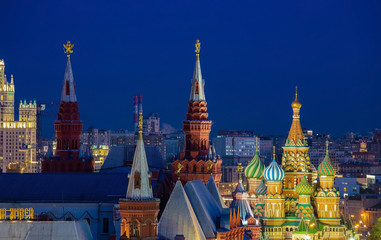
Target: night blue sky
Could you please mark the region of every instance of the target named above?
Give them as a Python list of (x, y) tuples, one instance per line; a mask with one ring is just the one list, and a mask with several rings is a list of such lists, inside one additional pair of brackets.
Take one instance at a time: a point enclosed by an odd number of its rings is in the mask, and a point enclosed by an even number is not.
[(359, 1), (240, 1), (239, 5), (230, 1), (70, 1), (0, 1), (0, 59), (5, 59), (7, 75), (14, 74), (17, 101), (22, 97), (46, 101), (59, 100), (66, 62), (62, 44), (69, 40), (75, 44), (72, 63), (81, 116), (85, 126), (109, 129), (132, 128), (132, 99), (135, 94), (144, 94), (144, 112), (158, 112), (164, 122), (180, 128), (185, 117), (195, 59), (194, 46), (196, 38), (201, 40), (201, 64), (210, 119), (214, 121), (214, 130), (225, 129), (250, 129), (262, 134), (286, 134), (290, 127), (292, 113), (290, 105), (294, 97), (294, 86), (298, 84), (300, 100), (303, 105), (301, 112), (302, 126), (318, 132), (339, 135), (349, 131), (364, 132), (381, 126), (381, 1), (375, 0)]

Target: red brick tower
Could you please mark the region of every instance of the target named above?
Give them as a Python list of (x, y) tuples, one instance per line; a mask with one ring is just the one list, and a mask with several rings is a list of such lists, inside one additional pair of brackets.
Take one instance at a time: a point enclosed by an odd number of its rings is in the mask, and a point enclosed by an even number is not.
[(200, 179), (206, 184), (211, 174), (218, 186), (222, 175), (221, 168), (222, 160), (212, 152), (213, 147), (209, 145), (209, 136), (211, 129), (212, 121), (208, 121), (207, 104), (204, 89), (204, 81), (202, 78), (199, 55), (200, 51), (200, 43), (198, 39), (196, 45), (196, 60), (192, 83), (191, 86), (191, 92), (188, 104), (188, 110), (186, 115), (186, 119), (183, 123), (185, 138), (185, 149), (180, 155), (180, 159), (173, 162), (172, 169), (175, 172), (181, 171), (181, 181), (184, 182), (192, 180)]
[(65, 77), (62, 89), (62, 93), (58, 117), (54, 124), (57, 141), (56, 151), (54, 156), (46, 156), (42, 163), (42, 172), (90, 172), (94, 171), (94, 161), (89, 152), (82, 154), (80, 152), (80, 138), (83, 123), (79, 118), (78, 103), (76, 98), (74, 82), (70, 59), (70, 55), (72, 52), (73, 45), (69, 42), (65, 45), (67, 56), (67, 64), (65, 72)]

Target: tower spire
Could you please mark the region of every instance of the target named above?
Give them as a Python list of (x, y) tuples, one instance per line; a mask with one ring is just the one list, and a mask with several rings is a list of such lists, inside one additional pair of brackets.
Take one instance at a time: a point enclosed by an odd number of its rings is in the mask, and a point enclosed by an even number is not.
[(148, 167), (147, 159), (145, 150), (144, 145), (142, 133), (142, 113), (139, 113), (139, 125), (138, 138), (136, 146), (135, 153), (132, 166), (131, 171), (128, 177), (129, 177), (128, 187), (127, 191), (126, 198), (135, 199), (152, 199), (153, 197), (151, 185), (151, 174)]
[(327, 138), (326, 143), (326, 155), (329, 155), (329, 142)]
[(67, 62), (64, 81), (62, 89), (61, 101), (66, 102), (77, 102), (75, 90), (75, 86), (74, 81), (73, 74), (71, 66), (70, 55), (73, 51), (74, 44), (71, 44), (69, 40), (66, 45), (65, 43), (64, 45), (65, 51), (64, 51), (67, 55)]
[(205, 101), (204, 84), (204, 82), (202, 78), (200, 63), (199, 55), (200, 53), (200, 47), (201, 43), (198, 39), (195, 45), (196, 49), (195, 48), (196, 56), (196, 60), (191, 89), (190, 101)]

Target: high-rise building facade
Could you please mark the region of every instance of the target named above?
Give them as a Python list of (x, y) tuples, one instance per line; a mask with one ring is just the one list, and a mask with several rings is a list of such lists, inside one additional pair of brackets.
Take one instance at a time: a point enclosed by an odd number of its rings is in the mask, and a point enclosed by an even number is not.
[(76, 94), (73, 74), (71, 66), (70, 55), (72, 52), (73, 45), (69, 42), (64, 47), (66, 48), (67, 58), (67, 62), (64, 81), (62, 88), (61, 100), (59, 110), (58, 117), (54, 124), (56, 134), (57, 144), (54, 156), (50, 151), (42, 162), (42, 172), (90, 172), (94, 171), (94, 161), (89, 148), (87, 151), (80, 151), (81, 143), (81, 136), (83, 123), (80, 119)]
[(0, 166), (3, 172), (39, 172), (39, 164), (36, 160), (36, 120), (37, 106), (35, 101), (27, 103), (25, 99), (24, 102), (20, 101), (19, 108), (19, 121), (15, 121), (14, 116), (14, 105), (15, 87), (13, 78), (13, 74), (11, 77), (11, 82), (8, 82), (5, 73), (5, 67), (4, 60), (0, 60), (0, 146), (2, 146), (0, 153)]
[(206, 184), (209, 179), (210, 175), (212, 175), (217, 185), (219, 184), (222, 174), (221, 169), (222, 159), (214, 154), (212, 149), (209, 145), (209, 134), (211, 130), (212, 121), (208, 120), (207, 105), (204, 89), (205, 82), (202, 78), (199, 55), (200, 51), (200, 44), (197, 39), (196, 48), (196, 60), (192, 83), (191, 84), (191, 91), (186, 118), (183, 122), (183, 126), (185, 135), (185, 149), (180, 155), (180, 159), (173, 162), (172, 169), (175, 173), (181, 171), (181, 180), (184, 182), (192, 180), (200, 179)]

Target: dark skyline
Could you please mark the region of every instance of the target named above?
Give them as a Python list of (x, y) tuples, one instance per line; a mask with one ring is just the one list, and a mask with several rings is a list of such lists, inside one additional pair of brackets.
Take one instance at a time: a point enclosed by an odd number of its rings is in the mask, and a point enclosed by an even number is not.
[(106, 1), (0, 1), (0, 58), (5, 60), (7, 76), (14, 75), (16, 94), (16, 106), (20, 98), (35, 99), (44, 101), (59, 100), (65, 70), (66, 58), (62, 45), (69, 39), (74, 45), (72, 63), (81, 118), (84, 122), (84, 129), (90, 126), (107, 129), (132, 128), (132, 99), (135, 94), (144, 94), (144, 113), (158, 112), (162, 121), (180, 129), (186, 113), (195, 58), (194, 43), (200, 38), (201, 46), (200, 58), (210, 119), (214, 122), (213, 130), (228, 129), (248, 129), (260, 134), (286, 134), (291, 125), (292, 113), (290, 105), (294, 98), (294, 86), (299, 86), (299, 98), (302, 104), (301, 115), (302, 127), (312, 129), (316, 132), (340, 135), (350, 131), (365, 132), (381, 126), (381, 102), (379, 93), (381, 88), (381, 1), (302, 1), (288, 2), (276, 1), (263, 3), (251, 1), (233, 5), (230, 1), (142, 2)]

